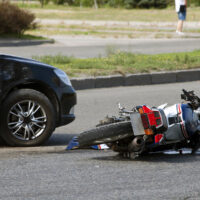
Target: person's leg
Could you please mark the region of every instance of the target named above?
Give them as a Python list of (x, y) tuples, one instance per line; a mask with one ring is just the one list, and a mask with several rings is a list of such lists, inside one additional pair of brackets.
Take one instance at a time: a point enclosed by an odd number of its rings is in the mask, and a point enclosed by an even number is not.
[(186, 19), (186, 11), (184, 12), (179, 12), (178, 14), (178, 18), (179, 20), (177, 26), (177, 30), (176, 31), (177, 33), (182, 35), (183, 33), (182, 32), (183, 28), (183, 24)]
[(182, 32), (183, 28), (183, 20), (179, 20), (177, 26), (177, 30), (178, 32)]

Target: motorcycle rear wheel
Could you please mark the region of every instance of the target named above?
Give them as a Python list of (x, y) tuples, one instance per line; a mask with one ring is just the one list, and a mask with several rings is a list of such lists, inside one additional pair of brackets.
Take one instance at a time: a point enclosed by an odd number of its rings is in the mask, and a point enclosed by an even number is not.
[(82, 147), (87, 146), (100, 144), (107, 143), (111, 143), (128, 137), (133, 136), (133, 132), (132, 128), (131, 123), (130, 121), (126, 121), (124, 122), (119, 122), (106, 125), (98, 127), (95, 128), (81, 133), (78, 137), (79, 146)]

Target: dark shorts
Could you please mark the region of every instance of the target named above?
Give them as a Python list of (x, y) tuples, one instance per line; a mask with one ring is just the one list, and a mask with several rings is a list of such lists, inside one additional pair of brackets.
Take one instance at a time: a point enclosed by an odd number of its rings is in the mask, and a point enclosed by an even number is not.
[(178, 19), (183, 21), (186, 20), (186, 11), (182, 12), (178, 12)]

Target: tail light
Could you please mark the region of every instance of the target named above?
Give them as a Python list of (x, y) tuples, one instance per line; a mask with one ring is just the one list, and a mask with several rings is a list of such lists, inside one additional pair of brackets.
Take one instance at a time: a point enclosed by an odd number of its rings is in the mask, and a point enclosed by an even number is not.
[(144, 128), (145, 134), (148, 135), (153, 135), (153, 130), (152, 130), (150, 125), (149, 122), (148, 116), (145, 112), (144, 114), (141, 114), (142, 123)]
[(144, 106), (139, 107), (138, 110), (141, 116), (141, 118), (144, 129), (146, 135), (153, 135), (154, 133), (153, 129), (156, 128), (160, 127), (162, 124), (161, 116), (159, 111), (154, 109), (155, 110), (153, 110), (148, 107), (144, 105)]
[(144, 129), (148, 129), (150, 126), (149, 127), (149, 122), (147, 114), (141, 114), (142, 124), (143, 122)]
[(145, 129), (145, 134), (148, 135), (153, 135), (154, 133), (152, 129)]

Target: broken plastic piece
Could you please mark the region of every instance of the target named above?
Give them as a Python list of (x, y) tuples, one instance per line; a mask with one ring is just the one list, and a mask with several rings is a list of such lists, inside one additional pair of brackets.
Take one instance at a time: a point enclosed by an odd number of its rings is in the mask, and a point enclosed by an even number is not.
[(94, 145), (90, 147), (97, 150), (99, 150), (109, 149), (109, 147), (105, 144), (101, 144), (99, 145)]
[(71, 141), (69, 143), (66, 149), (66, 150), (70, 150), (77, 149), (79, 146), (78, 137), (76, 136), (74, 137), (73, 137)]

